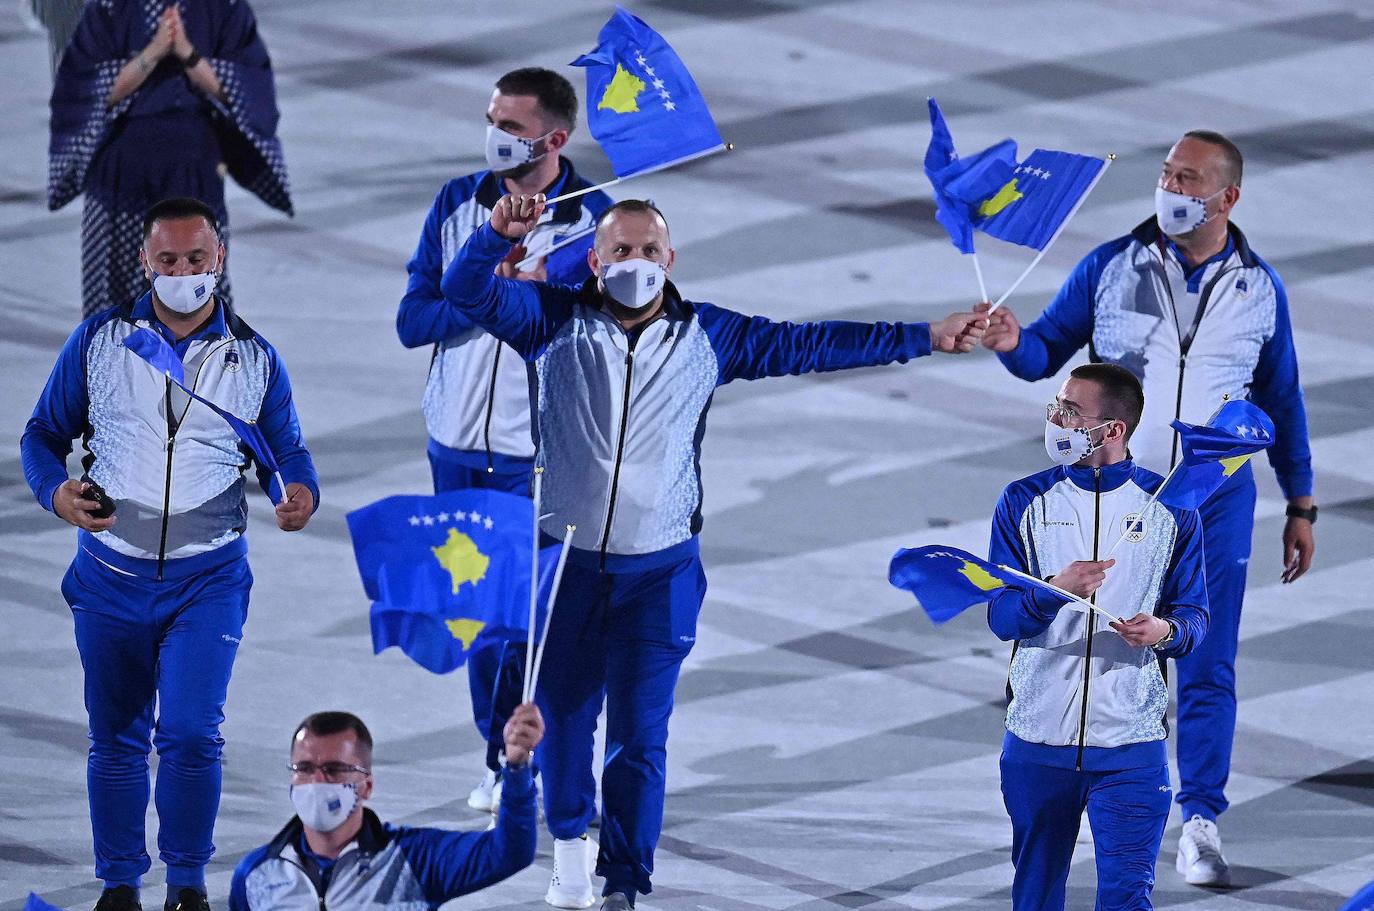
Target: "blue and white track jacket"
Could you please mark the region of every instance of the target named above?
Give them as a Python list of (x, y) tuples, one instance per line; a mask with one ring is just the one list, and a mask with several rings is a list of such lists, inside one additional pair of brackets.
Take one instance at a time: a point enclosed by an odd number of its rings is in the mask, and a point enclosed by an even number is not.
[(1014, 482), (1001, 494), (992, 525), (990, 559), (1043, 579), (1059, 573), (1075, 560), (1103, 560), (1124, 531), (1130, 530), (1093, 601), (1124, 620), (1142, 612), (1171, 620), (1177, 637), (1167, 649), (1133, 648), (1095, 614), (1044, 593), (1004, 589), (988, 603), (989, 626), (1000, 639), (1015, 642), (1009, 671), (1006, 751), (1012, 758), (1068, 768), (1104, 770), (1164, 765), (1167, 760), (1165, 659), (1186, 656), (1207, 635), (1209, 616), (1198, 513), (1153, 503), (1141, 513), (1163, 478), (1128, 459), (1103, 468), (1056, 467)]
[[(1177, 249), (1160, 231), (1153, 217), (1129, 234), (1098, 247), (1080, 262), (1044, 313), (1023, 329), (1017, 349), (998, 356), (1014, 375), (1031, 381), (1053, 376), (1086, 344), (1092, 361), (1118, 364), (1134, 372), (1145, 388), (1145, 411), (1132, 442), (1132, 451), (1143, 466), (1166, 473), (1179, 458), (1177, 435), (1168, 425), (1172, 419), (1204, 424), (1227, 397), (1250, 399), (1273, 419), (1277, 432), (1268, 456), (1286, 498), (1311, 495), (1313, 482), (1306, 415), (1285, 290), (1276, 272), (1252, 251), (1241, 231), (1232, 224), (1226, 249), (1193, 269), (1185, 269)], [(1248, 483), (1253, 476), (1249, 462), (1228, 483)]]
[[(523, 360), (444, 299), (440, 284), (443, 273), (471, 233), (487, 221), (504, 192), (501, 181), (488, 170), (449, 181), (438, 194), (425, 221), (417, 248), (408, 265), (409, 281), (397, 315), (397, 332), (406, 348), (435, 345), (422, 406), (433, 451), (475, 468), (490, 468), (512, 458), (533, 459), (528, 378)], [(587, 259), (596, 218), (612, 204), (608, 196), (598, 190), (553, 206), (523, 241), (530, 255), (566, 243), (546, 256), (545, 268), (549, 282), (578, 284), (590, 274)], [(562, 159), (559, 177), (546, 193), (550, 197), (590, 186), (576, 174), (568, 159)]]
[[(116, 525), (95, 535), (80, 530), (80, 546), (113, 568), (145, 577), (162, 577), (166, 563), (178, 560), (177, 573), (244, 554), (247, 513), (244, 474), (252, 456), (230, 425), (212, 410), (192, 400), (153, 367), (122, 344), (139, 327), (159, 331), (182, 359), (188, 387), (244, 420), (256, 421), (279, 464), (284, 482), (306, 484), (319, 505), (318, 477), (300, 431), (287, 373), (274, 348), (234, 314), (217, 305), (207, 326), (178, 343), (156, 319), (149, 291), (133, 302), (98, 313), (80, 324), (65, 344), (24, 432), (21, 449), (26, 478), (40, 504), (51, 511), (54, 491), (69, 478), (66, 462), (75, 438), (83, 440), (83, 470), (116, 502)], [(259, 466), (258, 479), (266, 491), (272, 476)]]
[(535, 796), (530, 769), (505, 772), (498, 826), (482, 833), (384, 825), (370, 810), (364, 809), (364, 823), (358, 838), (335, 860), (326, 883), (315, 865), (298, 849), (304, 830), (296, 817), (269, 843), (249, 853), (237, 866), (231, 885), (228, 911), (433, 911), (448, 900), (489, 887), (532, 864), (537, 840)]
[(707, 410), (716, 387), (731, 381), (902, 362), (931, 353), (928, 324), (839, 322), (781, 323), (744, 315), (706, 303), (684, 301), (670, 281), (665, 288), (665, 314), (629, 333), (605, 310), (594, 278), (577, 287), (496, 278), (492, 269), (512, 246), (487, 224), (475, 231), (444, 275), (443, 293), (471, 319), (507, 343), (532, 365), (537, 377), (537, 464), (544, 467), (542, 509), (551, 514), (544, 531), (560, 539), (566, 524), (577, 525), (570, 558), (617, 571), (646, 568), (679, 558), (694, 548), (701, 525), (700, 448)]

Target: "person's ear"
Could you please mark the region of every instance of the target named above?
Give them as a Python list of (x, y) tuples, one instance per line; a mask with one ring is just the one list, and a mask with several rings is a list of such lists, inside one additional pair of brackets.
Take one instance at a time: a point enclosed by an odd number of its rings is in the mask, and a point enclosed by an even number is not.
[(589, 268), (593, 276), (599, 276), (600, 272), (600, 261), (594, 246), (588, 249), (587, 259)]
[(152, 270), (146, 256), (146, 251), (144, 247), (140, 246), (139, 251), (139, 261), (145, 275), (145, 279), (151, 283), (152, 279)]
[(217, 251), (218, 267), (215, 271), (217, 276), (222, 276), (225, 270), (227, 251), (226, 246), (221, 242), (218, 246)]
[(570, 138), (570, 134), (569, 130), (563, 128), (559, 128), (550, 133), (545, 139), (547, 153), (556, 153), (566, 146)]
[(369, 773), (359, 785), (357, 789), (358, 797), (362, 800), (370, 799), (373, 789), (374, 778)]
[(1218, 208), (1219, 214), (1226, 215), (1233, 209), (1240, 199), (1240, 187), (1231, 185), (1225, 188), (1220, 199), (1220, 204)]
[(665, 274), (670, 274), (675, 260), (675, 256), (676, 252), (675, 249), (670, 247), (668, 251), (667, 259), (664, 265)]

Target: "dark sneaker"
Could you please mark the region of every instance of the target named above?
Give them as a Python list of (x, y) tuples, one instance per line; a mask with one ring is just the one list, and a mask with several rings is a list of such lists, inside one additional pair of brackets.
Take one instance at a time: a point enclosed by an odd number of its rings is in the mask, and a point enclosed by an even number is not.
[(177, 894), (177, 899), (175, 903), (168, 901), (164, 903), (164, 911), (211, 911), (207, 896), (193, 888), (183, 888)]
[(104, 889), (95, 907), (95, 911), (142, 911), (137, 890), (130, 886), (122, 885), (112, 888)]

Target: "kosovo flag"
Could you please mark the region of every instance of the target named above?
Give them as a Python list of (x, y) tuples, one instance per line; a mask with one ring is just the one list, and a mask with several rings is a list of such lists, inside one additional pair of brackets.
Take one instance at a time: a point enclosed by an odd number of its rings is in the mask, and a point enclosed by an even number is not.
[(891, 560), (888, 579), (892, 585), (915, 595), (920, 606), (935, 624), (943, 624), (971, 606), (989, 601), (995, 593), (1004, 588), (1018, 589), (1039, 588), (1063, 600), (1069, 600), (1048, 586), (1040, 586), (1028, 579), (1014, 575), (989, 562), (957, 548), (934, 545), (898, 551)]
[[(123, 342), (124, 346), (161, 372), (191, 398), (205, 405), (225, 420), (254, 455), (260, 467), (267, 472), (274, 474), (279, 473), (280, 467), (264, 435), (255, 422), (245, 420), (198, 394), (185, 385), (184, 366), (179, 356), (162, 335), (149, 328), (140, 328), (131, 333)], [(283, 489), (277, 502), (286, 497)]]
[(1246, 400), (1226, 401), (1205, 425), (1195, 425), (1176, 420), (1170, 426), (1178, 432), (1182, 459), (1157, 496), (1160, 503), (1178, 508), (1197, 509), (1217, 489), (1255, 454), (1273, 444), (1275, 429), (1271, 420), (1263, 410)]
[[(517, 495), (493, 490), (455, 490), (430, 496), (404, 495), (389, 497), (346, 515), (365, 592), (372, 599), (371, 620), (374, 654), (397, 645), (414, 661), (434, 673), (447, 673), (462, 665), (473, 651), (486, 643), (525, 638), (528, 632), (533, 501)], [(540, 564), (541, 603), (546, 602), (561, 545), (541, 549)]]
[(1105, 165), (1102, 159), (1065, 152), (1037, 149), (1014, 169), (1008, 180), (978, 204), (973, 214), (974, 226), (985, 233), (1011, 243), (1042, 250), (1052, 241), (1095, 184)]
[(978, 207), (1009, 181), (1016, 164), (1016, 143), (1011, 140), (1005, 140), (967, 159), (959, 159), (942, 112), (934, 98), (928, 98), (932, 134), (924, 160), (923, 169), (932, 186), (937, 207), (936, 218), (949, 234), (952, 242), (963, 254), (975, 253), (973, 230)]
[(587, 68), (586, 104), (589, 129), (607, 155), (618, 178), (646, 173), (719, 151), (725, 147), (712, 116), (689, 71), (667, 42), (643, 21), (619, 6), (600, 32), (598, 47), (574, 60), (571, 65)]
[(62, 910), (45, 901), (34, 892), (30, 892), (28, 896), (24, 907), (24, 911), (60, 911)]

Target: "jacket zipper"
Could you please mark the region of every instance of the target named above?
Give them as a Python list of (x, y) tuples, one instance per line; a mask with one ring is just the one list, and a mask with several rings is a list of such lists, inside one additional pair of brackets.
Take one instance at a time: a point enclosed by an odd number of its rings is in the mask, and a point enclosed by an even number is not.
[[(1095, 631), (1095, 612), (1089, 610), (1087, 621), (1087, 641), (1084, 662), (1083, 691), (1080, 712), (1080, 724), (1076, 765), (1076, 770), (1082, 771), (1086, 740), (1086, 729), (1091, 676), (1092, 644)], [(1097, 561), (1099, 557), (1100, 511), (1100, 468), (1094, 468), (1094, 535), (1092, 553), (1092, 560)], [(1090, 597), (1091, 603), (1096, 604), (1096, 591)]]
[(608, 547), (615, 507), (620, 473), (624, 452), (630, 406), (634, 350), (636, 338), (627, 334), (627, 342), (628, 346), (625, 358), (624, 392), (616, 452), (608, 500), (607, 510), (600, 549), (600, 568), (602, 572), (606, 571)]
[(308, 871), (303, 865), (291, 860), (288, 858), (279, 858), (284, 862), (296, 867), (304, 874), (307, 881), (311, 884), (312, 888), (316, 893), (318, 904), (318, 911), (327, 911), (325, 893), (319, 887)]
[(484, 427), (484, 442), (487, 459), (487, 473), (494, 473), (494, 467), (491, 440), (491, 427), (493, 416), (499, 365), (502, 345), (498, 341), (494, 357), (488, 392), (488, 399)]
[(170, 509), (170, 492), (172, 475), (173, 450), (179, 422), (174, 422), (173, 409), (170, 392), (171, 386), (171, 379), (166, 377), (164, 394), (167, 413), (168, 436), (165, 449), (166, 454), (165, 467), (164, 494), (157, 569), (157, 580), (163, 580)]

